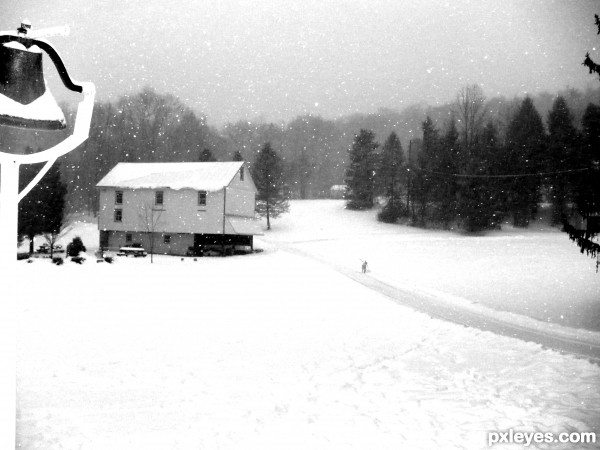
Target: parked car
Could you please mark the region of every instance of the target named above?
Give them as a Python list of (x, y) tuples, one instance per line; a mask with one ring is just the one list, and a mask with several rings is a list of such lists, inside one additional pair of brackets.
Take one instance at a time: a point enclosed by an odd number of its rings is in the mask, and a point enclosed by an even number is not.
[[(37, 250), (38, 254), (39, 253), (47, 254), (50, 253), (50, 245), (46, 243), (42, 243)], [(55, 244), (53, 248), (53, 252), (55, 253), (59, 253), (64, 252), (63, 246), (59, 244)]]
[(135, 257), (146, 257), (147, 253), (143, 247), (141, 243), (132, 243), (131, 245), (122, 247), (119, 248), (118, 256), (127, 256), (131, 255)]

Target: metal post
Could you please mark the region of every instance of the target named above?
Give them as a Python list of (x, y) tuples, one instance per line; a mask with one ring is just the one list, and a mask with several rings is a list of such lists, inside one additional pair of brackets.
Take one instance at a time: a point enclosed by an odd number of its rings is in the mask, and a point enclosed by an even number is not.
[(3, 297), (0, 303), (0, 355), (2, 359), (0, 371), (0, 448), (15, 448), (16, 436), (16, 328), (15, 302), (16, 288), (15, 278), (18, 224), (18, 186), (19, 164), (13, 160), (4, 160), (0, 166), (0, 270), (2, 274), (3, 290)]
[(18, 225), (18, 202), (19, 198), (18, 191), (19, 165), (15, 160), (5, 160), (0, 165), (0, 265), (4, 268), (16, 266), (16, 257)]
[(224, 186), (223, 201), (223, 220), (222, 241), (222, 255), (224, 258), (225, 254), (225, 243), (226, 223), (226, 192), (227, 186)]
[(408, 165), (407, 186), (407, 214), (411, 213), (410, 212), (410, 205), (411, 183), (411, 162), (412, 144), (412, 140), (410, 140), (409, 143), (409, 148)]
[[(56, 159), (74, 149), (88, 138), (92, 115), (95, 95), (95, 86), (90, 82), (75, 84), (69, 77), (62, 61), (55, 49), (47, 42), (34, 39), (32, 35), (26, 36), (32, 25), (25, 20), (16, 32), (0, 32), (4, 42), (12, 42), (27, 38), (44, 50), (58, 69), (64, 85), (70, 90), (83, 93), (83, 101), (79, 103), (73, 134), (53, 147), (33, 154), (13, 154), (0, 151), (0, 271), (3, 293), (0, 304), (0, 449), (14, 449), (16, 444), (16, 306), (16, 275), (17, 267), (18, 203), (40, 180), (53, 164)], [(31, 164), (45, 162), (44, 166), (32, 181), (19, 193), (19, 167), (23, 164)], [(37, 36), (45, 36), (57, 33), (68, 34), (68, 28), (62, 27), (38, 31)], [(25, 127), (24, 122), (31, 119), (45, 121), (42, 113), (41, 117), (20, 117), (24, 120), (8, 124)], [(14, 66), (9, 67), (13, 70), (17, 70)], [(41, 127), (46, 128), (47, 124)]]

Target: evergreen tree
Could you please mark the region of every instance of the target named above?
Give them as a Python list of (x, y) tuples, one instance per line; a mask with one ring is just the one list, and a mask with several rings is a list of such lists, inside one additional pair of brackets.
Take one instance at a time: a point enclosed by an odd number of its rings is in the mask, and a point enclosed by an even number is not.
[(271, 218), (276, 218), (281, 214), (289, 210), (289, 194), (284, 182), (283, 173), (283, 161), (273, 149), (268, 141), (262, 148), (259, 153), (252, 168), (253, 179), (258, 190), (256, 206), (256, 210), (259, 215), (267, 218), (267, 229), (271, 230), (270, 221)]
[(578, 212), (585, 218), (592, 217), (598, 217), (600, 214), (600, 170), (599, 166), (600, 162), (600, 105), (589, 104), (582, 119), (583, 139), (583, 147), (577, 156), (577, 165), (582, 168), (590, 168), (581, 175), (577, 177), (578, 181), (575, 186), (575, 201)]
[[(19, 235), (28, 237), (30, 241), (30, 253), (33, 253), (33, 240), (36, 235), (44, 234), (50, 236), (50, 250), (52, 255), (55, 238), (62, 228), (65, 205), (65, 198), (67, 191), (66, 185), (61, 180), (59, 164), (54, 164), (35, 187), (19, 203)], [(32, 180), (39, 169), (35, 168), (25, 168), (23, 172), (22, 189)]]
[(560, 95), (554, 102), (553, 107), (548, 116), (548, 130), (549, 134), (548, 151), (546, 162), (546, 171), (550, 173), (546, 182), (550, 202), (552, 206), (552, 224), (561, 224), (568, 215), (567, 207), (570, 199), (570, 189), (569, 184), (570, 178), (567, 174), (553, 173), (576, 168), (575, 155), (578, 144), (578, 134), (573, 124), (573, 118), (564, 98)]
[(234, 153), (233, 157), (233, 161), (244, 161), (243, 157), (240, 151), (238, 150), (237, 149)]
[[(588, 67), (590, 75), (591, 74), (596, 73), (600, 76), (600, 65), (594, 62), (590, 57), (589, 52), (587, 52), (583, 64), (584, 66)], [(598, 34), (600, 34), (600, 18), (596, 13), (595, 18), (595, 25), (597, 26), (598, 30)]]
[(346, 175), (345, 180), (347, 187), (347, 202), (346, 207), (350, 209), (368, 209), (373, 206), (374, 194), (374, 180), (376, 165), (376, 156), (375, 152), (379, 145), (375, 140), (375, 136), (372, 131), (361, 129), (358, 135), (355, 135), (354, 141), (350, 150), (349, 149), (350, 163), (346, 170)]
[(441, 223), (446, 229), (455, 218), (457, 211), (457, 198), (459, 186), (457, 177), (455, 176), (461, 172), (461, 153), (459, 139), (459, 134), (456, 125), (455, 117), (451, 117), (446, 132), (442, 138), (434, 169), (438, 174), (434, 190), (435, 211), (434, 220), (439, 223)]
[(82, 240), (79, 236), (75, 236), (72, 240), (67, 246), (66, 251), (67, 256), (71, 257), (75, 257), (79, 256), (80, 252), (86, 252), (86, 248)]
[(576, 176), (572, 184), (575, 207), (580, 216), (585, 220), (582, 228), (577, 228), (567, 221), (563, 223), (564, 230), (568, 233), (571, 240), (575, 241), (580, 248), (581, 252), (597, 258), (597, 271), (600, 266), (600, 245), (597, 240), (600, 230), (600, 105), (589, 104), (582, 119), (583, 139), (583, 145), (576, 158), (579, 167), (589, 169)]
[(383, 221), (393, 223), (400, 217), (406, 213), (405, 207), (401, 200), (400, 196), (403, 182), (405, 181), (405, 171), (404, 156), (400, 140), (394, 131), (392, 132), (382, 147), (382, 151), (378, 162), (377, 179), (383, 193), (387, 199), (387, 203), (379, 215), (379, 219)]
[(543, 171), (544, 165), (546, 139), (544, 127), (541, 117), (535, 108), (531, 99), (527, 96), (521, 104), (515, 116), (510, 123), (507, 132), (507, 144), (504, 167), (507, 174), (517, 175), (506, 179), (506, 188), (508, 193), (507, 204), (507, 212), (513, 215), (513, 224), (518, 227), (526, 227), (535, 216), (540, 198), (540, 177), (535, 175)]
[(499, 211), (502, 200), (502, 193), (497, 179), (492, 176), (496, 174), (496, 167), (499, 153), (498, 134), (494, 125), (490, 120), (483, 130), (476, 145), (471, 146), (465, 167), (466, 176), (460, 179), (460, 192), (458, 198), (458, 210), (462, 228), (470, 232), (475, 232), (498, 227), (502, 218)]
[[(577, 211), (585, 221), (584, 228), (577, 228), (566, 220), (563, 223), (563, 230), (568, 233), (571, 240), (575, 241), (582, 252), (596, 258), (596, 272), (600, 267), (600, 245), (597, 238), (600, 233), (600, 107), (589, 103), (582, 118), (583, 138), (583, 146), (574, 159), (582, 168), (588, 168), (571, 183), (575, 204)], [(587, 53), (583, 64), (588, 67), (590, 74), (595, 73), (600, 76), (600, 66), (593, 61)], [(595, 23), (600, 35), (600, 17), (595, 14)]]
[(206, 148), (200, 153), (199, 161), (202, 162), (216, 162), (216, 158), (213, 155), (210, 149)]
[(426, 226), (429, 216), (430, 207), (433, 202), (433, 194), (435, 186), (438, 181), (438, 176), (433, 172), (437, 166), (437, 161), (440, 145), (440, 140), (439, 133), (434, 124), (431, 117), (427, 116), (426, 120), (422, 123), (423, 137), (420, 151), (417, 158), (417, 169), (411, 182), (411, 193), (413, 205), (412, 217), (411, 222), (419, 226)]
[[(42, 224), (38, 217), (38, 212), (41, 206), (41, 202), (38, 198), (40, 194), (39, 187), (39, 182), (33, 190), (19, 202), (18, 209), (18, 233), (20, 242), (26, 236), (29, 240), (29, 252), (31, 255), (34, 251), (34, 238), (43, 232), (42, 228)], [(41, 167), (38, 163), (37, 165), (23, 165), (20, 167), (19, 184), (19, 191), (23, 190), (33, 179)]]

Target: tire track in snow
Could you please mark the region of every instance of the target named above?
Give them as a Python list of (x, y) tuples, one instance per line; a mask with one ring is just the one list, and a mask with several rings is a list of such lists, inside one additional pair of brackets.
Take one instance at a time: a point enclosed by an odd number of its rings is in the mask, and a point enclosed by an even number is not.
[(354, 281), (387, 297), (396, 303), (427, 314), (432, 317), (452, 322), (461, 325), (495, 333), (501, 335), (539, 344), (546, 348), (584, 358), (600, 365), (600, 344), (552, 334), (547, 332), (485, 315), (463, 308), (458, 305), (446, 303), (431, 296), (393, 286), (377, 279), (328, 260), (324, 258), (280, 241), (269, 241), (272, 245), (283, 251), (315, 260), (330, 267)]

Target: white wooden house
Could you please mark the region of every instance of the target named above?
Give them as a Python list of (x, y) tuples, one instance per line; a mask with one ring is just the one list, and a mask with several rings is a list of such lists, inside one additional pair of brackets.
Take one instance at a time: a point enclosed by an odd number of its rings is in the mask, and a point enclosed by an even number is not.
[(119, 163), (96, 185), (99, 190), (99, 214), (100, 246), (105, 249), (114, 250), (140, 242), (148, 252), (152, 249), (153, 253), (178, 255), (195, 254), (212, 247), (230, 251), (238, 247), (253, 248), (253, 235), (262, 234), (261, 228), (255, 219), (255, 205), (256, 187), (244, 162), (195, 162), (191, 163)]

